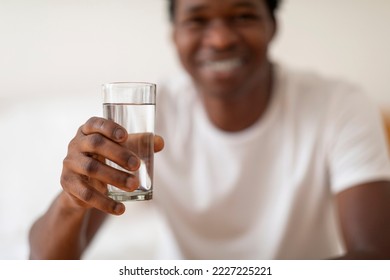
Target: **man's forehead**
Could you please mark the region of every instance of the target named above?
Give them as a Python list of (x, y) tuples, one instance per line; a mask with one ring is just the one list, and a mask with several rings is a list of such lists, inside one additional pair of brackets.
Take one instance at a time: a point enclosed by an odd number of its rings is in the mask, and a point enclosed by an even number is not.
[(264, 0), (176, 0), (176, 8), (181, 8), (185, 10), (190, 10), (195, 9), (206, 8), (212, 6), (218, 6), (222, 4), (226, 6), (237, 7), (252, 7), (254, 8), (259, 6)]

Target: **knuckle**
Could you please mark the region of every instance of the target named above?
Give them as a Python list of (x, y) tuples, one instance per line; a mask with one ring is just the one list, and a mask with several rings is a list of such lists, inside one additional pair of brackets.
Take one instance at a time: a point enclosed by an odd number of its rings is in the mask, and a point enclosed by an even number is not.
[(94, 117), (93, 117), (89, 119), (79, 128), (79, 131), (83, 132), (87, 132), (91, 130), (92, 125)]
[(64, 190), (68, 188), (67, 187), (70, 182), (71, 181), (69, 176), (63, 173), (60, 178), (60, 183), (62, 187)]
[(89, 137), (89, 141), (91, 146), (94, 147), (98, 147), (104, 144), (104, 140), (105, 140), (103, 136), (99, 134), (94, 134), (90, 136)]
[(88, 174), (93, 174), (97, 173), (99, 166), (99, 162), (92, 158), (89, 158), (85, 161), (84, 165), (84, 169), (87, 175)]
[(69, 153), (68, 153), (62, 162), (62, 167), (63, 173), (66, 172), (71, 172), (75, 170), (79, 164), (79, 162), (83, 162), (81, 161), (82, 159), (81, 154)]
[(85, 135), (81, 134), (78, 133), (68, 144), (67, 149), (67, 156), (69, 156), (78, 152), (82, 149), (83, 146), (82, 145), (84, 142), (83, 137), (84, 139)]
[(68, 152), (71, 151), (74, 145), (74, 139), (72, 139), (68, 144), (67, 148)]
[(103, 128), (105, 123), (105, 119), (100, 118), (96, 117), (92, 117), (91, 119), (91, 123), (93, 127), (99, 128)]
[(77, 139), (76, 141), (77, 136), (73, 138), (69, 143), (67, 149), (68, 147), (68, 152), (73, 150), (76, 145)]
[(94, 116), (90, 118), (89, 118), (86, 123), (86, 125), (92, 126), (100, 120), (101, 120), (101, 119), (95, 116)]
[(127, 181), (129, 177), (129, 173), (115, 169), (115, 170), (112, 171), (109, 176), (108, 183), (116, 187), (121, 188), (127, 188)]
[(72, 161), (69, 155), (68, 155), (64, 158), (63, 163), (63, 167), (65, 168), (69, 168), (71, 166), (72, 162)]
[(70, 166), (69, 165), (69, 158), (67, 155), (63, 160), (62, 162), (63, 168), (66, 167)]
[(90, 117), (92, 118), (88, 119), (86, 123), (82, 126), (87, 132), (92, 131), (93, 131), (93, 128), (102, 128), (104, 124), (105, 120), (101, 118), (95, 117)]
[(115, 180), (117, 183), (115, 184), (119, 187), (126, 187), (127, 180), (128, 176), (123, 174), (119, 174), (121, 175), (116, 176)]
[(89, 202), (93, 199), (94, 195), (94, 191), (92, 189), (88, 188), (81, 188), (79, 192), (79, 196), (82, 201)]

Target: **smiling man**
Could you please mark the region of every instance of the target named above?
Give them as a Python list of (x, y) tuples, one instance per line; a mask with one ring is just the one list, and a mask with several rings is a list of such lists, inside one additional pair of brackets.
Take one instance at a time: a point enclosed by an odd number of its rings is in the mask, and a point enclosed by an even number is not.
[[(203, 102), (211, 120), (220, 128), (227, 131), (236, 131), (248, 127), (256, 121), (265, 109), (270, 98), (272, 75), (271, 66), (267, 55), (269, 45), (275, 33), (276, 25), (272, 13), (267, 5), (266, 1), (176, 1), (172, 19), (173, 23), (173, 37), (181, 61), (184, 67), (192, 77), (201, 96)], [(227, 110), (230, 114), (226, 114)]]
[[(390, 258), (390, 164), (383, 127), (378, 109), (355, 87), (338, 81), (325, 79), (310, 73), (292, 71), (269, 59), (268, 50), (277, 29), (275, 11), (280, 2), (276, 0), (170, 0), (170, 8), (174, 41), (178, 54), (186, 73), (160, 86), (157, 117), (157, 131), (165, 140), (164, 150), (156, 156), (154, 204), (165, 217), (169, 230), (164, 232), (164, 238), (171, 242), (158, 258), (213, 259), (315, 259), (338, 258), (365, 259)], [(114, 182), (121, 189), (128, 190), (129, 176), (116, 170), (107, 171), (106, 165), (97, 160), (102, 154), (129, 170), (135, 167), (127, 165), (133, 153), (117, 144), (126, 140), (127, 133), (115, 123), (95, 117), (84, 123), (70, 144), (61, 179), (63, 190), (46, 213), (33, 226), (30, 234), (31, 258), (55, 259), (62, 258), (80, 258), (108, 214), (121, 215), (125, 210), (124, 205), (107, 197), (105, 184)], [(161, 137), (155, 137), (155, 151), (161, 151), (164, 145)], [(127, 238), (121, 232), (117, 238)]]

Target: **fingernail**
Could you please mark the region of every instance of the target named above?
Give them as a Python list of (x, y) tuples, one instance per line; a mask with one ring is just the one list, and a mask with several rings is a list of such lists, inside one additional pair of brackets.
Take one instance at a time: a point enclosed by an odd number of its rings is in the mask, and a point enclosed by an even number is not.
[(123, 204), (119, 203), (117, 204), (116, 205), (114, 210), (115, 214), (120, 214), (124, 213), (125, 209), (125, 206)]
[(139, 160), (138, 158), (134, 156), (130, 156), (130, 158), (128, 160), (128, 165), (132, 171), (134, 171), (138, 169), (139, 167)]
[(128, 177), (127, 181), (126, 182), (126, 186), (132, 191), (136, 190), (138, 188), (139, 184), (139, 182), (137, 177)]
[(123, 139), (125, 136), (125, 131), (124, 133), (123, 129), (117, 128), (114, 134), (116, 139), (119, 140)]

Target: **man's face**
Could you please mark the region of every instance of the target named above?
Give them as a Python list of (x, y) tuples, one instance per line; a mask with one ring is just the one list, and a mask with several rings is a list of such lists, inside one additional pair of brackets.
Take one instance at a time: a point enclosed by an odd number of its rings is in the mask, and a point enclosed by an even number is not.
[(245, 88), (251, 89), (261, 82), (259, 76), (264, 70), (268, 62), (267, 55), (268, 46), (272, 39), (275, 31), (275, 24), (264, 0), (176, 0), (176, 11), (173, 24), (173, 38), (182, 64), (192, 77), (200, 90), (204, 94), (211, 94), (223, 97), (231, 96)]

